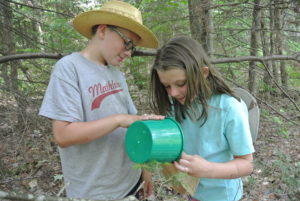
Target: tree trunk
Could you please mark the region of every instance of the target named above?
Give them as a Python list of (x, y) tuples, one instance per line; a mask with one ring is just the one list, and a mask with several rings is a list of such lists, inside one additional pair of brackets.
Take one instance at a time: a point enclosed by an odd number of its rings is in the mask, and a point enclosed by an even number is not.
[(190, 25), (192, 38), (196, 40), (201, 43), (204, 49), (207, 53), (208, 55), (212, 55), (213, 53), (213, 22), (210, 7), (211, 4), (209, 0), (190, 0), (188, 1), (189, 9)]
[[(35, 9), (34, 12), (35, 12), (35, 16), (39, 17), (33, 21), (32, 22), (32, 26), (35, 36), (36, 37), (38, 42), (41, 44), (45, 43), (44, 42), (43, 37), (43, 33), (40, 21), (40, 19), (41, 21), (43, 16), (41, 10), (37, 9)], [(29, 4), (35, 7), (40, 7), (37, 0), (31, 0), (27, 3), (31, 3)], [(42, 46), (40, 47), (43, 52), (44, 50), (44, 46)], [(30, 30), (29, 31), (30, 33)]]
[[(260, 0), (256, 0), (254, 1), (253, 14), (252, 25), (251, 29), (250, 50), (250, 55), (253, 56), (257, 56), (258, 48), (258, 41), (257, 43), (258, 38), (257, 33), (258, 35), (258, 31), (260, 24), (259, 22), (260, 18), (260, 11), (261, 13), (260, 4)], [(251, 93), (254, 94), (256, 93), (256, 77), (255, 66), (256, 66), (255, 62), (250, 62), (249, 65), (249, 79), (248, 88)]]
[[(3, 45), (2, 54), (7, 55), (15, 53), (15, 45), (13, 41), (14, 41), (11, 30), (8, 28), (13, 26), (12, 19), (12, 11), (10, 7), (10, 3), (8, 1), (4, 0), (0, 0), (0, 4), (2, 16), (2, 32), (1, 36), (2, 36)], [(2, 75), (5, 79), (8, 82), (4, 84), (7, 86), (8, 91), (14, 92), (17, 90), (16, 85), (17, 84), (12, 82), (17, 80), (17, 78), (15, 72), (16, 72), (16, 68), (15, 61), (11, 62), (9, 62), (7, 66), (6, 65), (3, 72), (2, 70)], [(11, 74), (8, 73), (10, 72)]]
[[(261, 28), (261, 32), (260, 32), (262, 47), (264, 57), (265, 56), (269, 56), (270, 54), (270, 43), (268, 42), (267, 35), (268, 32), (266, 31), (267, 29), (264, 19), (266, 19), (266, 17), (264, 14), (264, 12), (261, 12), (261, 18), (260, 22)], [(265, 72), (265, 73), (263, 81), (264, 81), (265, 87), (263, 87), (263, 92), (266, 97), (265, 97), (268, 101), (270, 98), (270, 90), (268, 90), (271, 85), (272, 87), (272, 82), (271, 78), (268, 73), (266, 69)], [(269, 70), (271, 66), (271, 62), (267, 61), (264, 63)]]
[[(275, 54), (275, 42), (273, 41), (276, 41), (275, 34), (274, 35), (275, 29), (275, 20), (276, 22), (275, 13), (275, 8), (273, 2), (273, 0), (270, 0), (270, 4), (271, 4), (269, 11), (270, 9), (270, 42), (271, 46), (270, 53), (271, 55)], [(275, 82), (279, 83), (279, 73), (277, 65), (274, 60), (274, 62), (272, 62), (272, 68), (273, 78)]]
[[(270, 22), (269, 20), (270, 34), (270, 39), (269, 37), (270, 43), (270, 55), (274, 55), (275, 53), (274, 48), (275, 50), (274, 43), (275, 39), (274, 30), (274, 20), (275, 22), (274, 15), (274, 6), (272, 3), (273, 0), (270, 0), (269, 14), (270, 18), (269, 16)], [(270, 64), (270, 72), (272, 73), (273, 77), (270, 77), (269, 73), (266, 70), (264, 76), (264, 80), (266, 80), (268, 79), (272, 81), (273, 78), (277, 83), (279, 79), (278, 80), (277, 66), (275, 61), (271, 61)], [(269, 86), (269, 89), (271, 89), (275, 86), (273, 82), (271, 82)], [(271, 92), (271, 90), (268, 91)]]
[[(2, 75), (5, 79), (3, 80), (7, 79), (7, 83), (5, 83), (6, 87), (5, 88), (14, 96), (18, 106), (18, 127), (23, 128), (24, 126), (24, 116), (26, 109), (27, 105), (24, 100), (24, 97), (21, 96), (20, 93), (18, 85), (18, 69), (21, 66), (20, 61), (12, 61), (6, 66), (5, 67), (3, 72), (2, 70)], [(0, 0), (1, 12), (2, 10), (3, 15), (3, 19), (2, 21), (5, 26), (2, 30), (3, 52), (4, 55), (7, 55), (12, 54), (16, 52), (16, 47), (14, 37), (12, 33), (13, 33), (9, 28), (9, 27), (13, 27), (13, 15), (10, 3), (8, 1), (4, 0)]]
[[(284, 22), (282, 13), (283, 11), (282, 9), (278, 8), (278, 5), (283, 5), (283, 1), (281, 0), (277, 0), (275, 4), (275, 8), (274, 12), (275, 24), (274, 22), (275, 27), (276, 39), (276, 54), (282, 55), (283, 53), (283, 36), (282, 31)], [(288, 90), (288, 74), (285, 67), (285, 63), (284, 61), (280, 61), (280, 78), (281, 84), (283, 89)]]

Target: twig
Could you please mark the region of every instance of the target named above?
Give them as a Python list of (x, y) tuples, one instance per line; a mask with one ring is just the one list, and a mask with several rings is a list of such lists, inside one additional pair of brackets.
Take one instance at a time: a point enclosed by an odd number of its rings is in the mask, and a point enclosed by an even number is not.
[(269, 107), (276, 113), (283, 118), (289, 122), (290, 122), (296, 125), (300, 126), (300, 124), (297, 123), (286, 117), (275, 109), (274, 107), (270, 105), (266, 102), (261, 99), (258, 98), (254, 96), (255, 98)]
[(70, 182), (69, 182), (65, 184), (60, 190), (57, 194), (57, 195), (55, 196), (60, 197), (61, 193), (62, 194), (66, 187), (70, 185)]
[[(259, 98), (253, 94), (252, 95), (253, 97), (264, 104), (270, 108), (277, 114), (289, 122), (294, 123), (292, 124), (299, 125), (300, 127), (300, 124), (299, 124), (294, 121), (293, 120), (293, 119), (298, 118), (300, 117), (298, 114), (297, 116), (290, 118), (288, 118), (279, 112), (271, 105)], [(243, 88), (244, 90), (244, 88), (232, 80), (231, 80), (227, 78), (224, 78), (227, 80), (231, 82), (235, 85), (239, 87), (239, 88)], [(245, 90), (247, 90), (246, 88)]]
[(136, 195), (139, 191), (144, 185), (145, 181), (143, 181), (136, 190), (133, 195)]
[(300, 109), (293, 99), (282, 89), (273, 77), (273, 76), (270, 71), (266, 64), (265, 64), (263, 60), (262, 63), (263, 65), (267, 71), (269, 75), (272, 79), (275, 84), (281, 91), (287, 98), (288, 96), (288, 98), (294, 105), (299, 112), (300, 112)]

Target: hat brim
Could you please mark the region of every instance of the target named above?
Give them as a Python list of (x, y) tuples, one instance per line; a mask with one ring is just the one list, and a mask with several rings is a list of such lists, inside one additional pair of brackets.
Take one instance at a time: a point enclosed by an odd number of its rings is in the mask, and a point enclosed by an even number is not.
[(247, 106), (249, 115), (249, 125), (253, 142), (255, 142), (257, 138), (258, 134), (259, 126), (260, 112), (256, 99), (247, 91), (241, 88), (234, 88), (233, 90), (237, 96), (241, 98), (245, 103)]
[(94, 25), (103, 24), (114, 25), (119, 27), (124, 28), (136, 34), (141, 38), (137, 45), (138, 46), (149, 48), (158, 48), (158, 41), (153, 32), (143, 25), (128, 17), (114, 13), (109, 11), (99, 10), (94, 10), (92, 11), (85, 12), (79, 15), (73, 20), (72, 24), (75, 29), (81, 34), (89, 39), (92, 37), (92, 28)]

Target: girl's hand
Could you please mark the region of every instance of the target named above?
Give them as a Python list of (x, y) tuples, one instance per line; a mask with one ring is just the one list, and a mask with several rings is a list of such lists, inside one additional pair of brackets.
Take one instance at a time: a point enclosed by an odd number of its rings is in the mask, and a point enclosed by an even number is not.
[(165, 118), (164, 116), (151, 114), (151, 115), (146, 114), (142, 115), (135, 115), (123, 114), (119, 114), (117, 115), (116, 116), (116, 121), (117, 121), (119, 126), (125, 128), (129, 127), (130, 125), (136, 121), (143, 120), (161, 120)]
[(208, 174), (210, 167), (210, 162), (201, 157), (197, 155), (189, 155), (185, 153), (182, 153), (181, 159), (177, 162), (176, 160), (174, 163), (175, 166), (179, 171), (187, 173), (192, 176), (200, 178), (201, 177), (206, 177)]
[(250, 175), (253, 170), (253, 155), (251, 154), (244, 155), (238, 156), (234, 156), (234, 159), (223, 163), (213, 162), (208, 161), (201, 157), (197, 155), (188, 155), (183, 153), (180, 160), (174, 163), (175, 167), (180, 171), (185, 172), (192, 176), (202, 178), (210, 178), (229, 179), (240, 178), (238, 177)]

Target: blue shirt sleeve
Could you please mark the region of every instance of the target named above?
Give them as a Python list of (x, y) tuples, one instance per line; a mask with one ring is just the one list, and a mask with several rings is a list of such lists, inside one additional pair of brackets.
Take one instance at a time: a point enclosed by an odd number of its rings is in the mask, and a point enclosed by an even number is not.
[(226, 116), (225, 125), (225, 135), (228, 141), (232, 154), (237, 156), (250, 154), (254, 152), (254, 149), (251, 135), (249, 126), (248, 115), (248, 111), (246, 106), (244, 102), (243, 101), (239, 102), (236, 99), (236, 103), (232, 104), (231, 105), (228, 109)]

